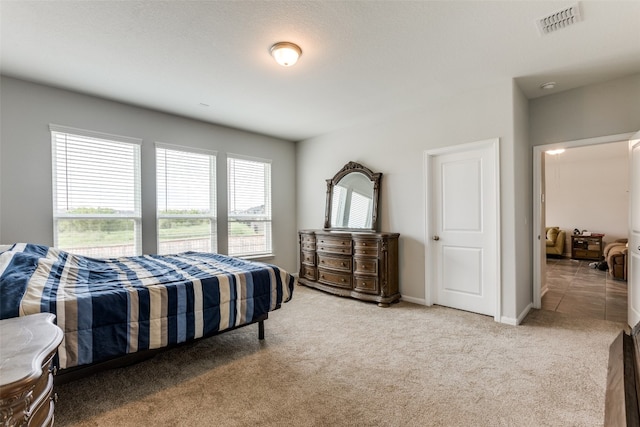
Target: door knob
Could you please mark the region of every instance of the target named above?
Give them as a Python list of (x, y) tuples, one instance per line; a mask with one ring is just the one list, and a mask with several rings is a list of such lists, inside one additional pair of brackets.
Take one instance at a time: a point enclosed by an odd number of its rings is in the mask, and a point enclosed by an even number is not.
[(436, 236), (433, 236), (433, 240), (438, 241), (440, 239), (438, 235), (434, 235)]

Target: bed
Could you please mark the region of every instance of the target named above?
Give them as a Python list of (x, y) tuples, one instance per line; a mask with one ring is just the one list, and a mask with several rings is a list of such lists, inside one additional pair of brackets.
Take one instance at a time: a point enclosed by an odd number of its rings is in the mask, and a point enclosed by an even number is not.
[(269, 313), (291, 299), (296, 279), (287, 272), (273, 265), (239, 259), (218, 254), (190, 252), (173, 255), (153, 255), (100, 259), (81, 256), (43, 245), (19, 243), (0, 248), (0, 319), (45, 312), (53, 313), (64, 334), (55, 362), (61, 370), (96, 364), (135, 353), (168, 347), (258, 322), (261, 338), (264, 334), (263, 323)]

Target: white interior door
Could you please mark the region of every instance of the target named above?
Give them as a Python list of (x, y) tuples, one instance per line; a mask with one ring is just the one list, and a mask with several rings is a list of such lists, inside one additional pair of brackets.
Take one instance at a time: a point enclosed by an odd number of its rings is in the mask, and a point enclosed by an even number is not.
[(627, 284), (628, 294), (628, 323), (633, 328), (640, 320), (640, 131), (630, 139), (630, 196), (629, 200), (630, 208), (629, 231), (629, 244), (627, 264), (628, 270)]
[(431, 219), (428, 223), (428, 252), (432, 255), (429, 264), (433, 270), (429, 276), (433, 279), (433, 303), (478, 313), (494, 316), (499, 320), (496, 308), (500, 274), (498, 250), (499, 246), (498, 207), (498, 139), (451, 148), (447, 151), (430, 155), (428, 162), (430, 166), (428, 175), (431, 191), (427, 197), (430, 201), (427, 214)]

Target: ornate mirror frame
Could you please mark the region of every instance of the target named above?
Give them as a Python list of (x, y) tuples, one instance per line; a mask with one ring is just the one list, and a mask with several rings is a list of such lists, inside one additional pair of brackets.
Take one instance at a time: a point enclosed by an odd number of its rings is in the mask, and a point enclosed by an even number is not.
[[(361, 164), (350, 161), (331, 179), (327, 179), (325, 220), (324, 227), (325, 230), (331, 230), (378, 231), (378, 212), (380, 185), (382, 173), (375, 173)], [(358, 228), (338, 227), (332, 226), (331, 219), (333, 192), (334, 187), (341, 181), (339, 180), (352, 173), (360, 173), (366, 176), (373, 184), (373, 199), (371, 224), (371, 228)]]

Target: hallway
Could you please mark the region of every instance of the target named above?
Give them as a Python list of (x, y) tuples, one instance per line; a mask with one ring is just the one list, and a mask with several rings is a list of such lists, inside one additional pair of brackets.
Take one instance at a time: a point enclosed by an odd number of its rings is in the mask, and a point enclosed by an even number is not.
[(566, 313), (574, 315), (627, 323), (627, 282), (612, 279), (608, 272), (589, 267), (590, 261), (582, 261), (560, 258), (547, 258), (547, 284), (548, 290), (542, 298), (542, 309)]

